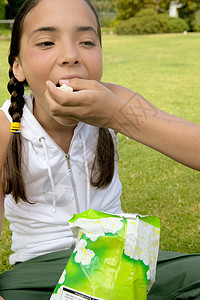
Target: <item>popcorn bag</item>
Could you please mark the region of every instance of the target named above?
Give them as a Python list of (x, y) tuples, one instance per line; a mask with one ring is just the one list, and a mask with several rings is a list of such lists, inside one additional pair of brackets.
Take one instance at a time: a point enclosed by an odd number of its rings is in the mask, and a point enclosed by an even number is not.
[(160, 222), (158, 218), (153, 216), (140, 216), (136, 214), (129, 214), (113, 215), (93, 210), (89, 210), (76, 215), (69, 221), (72, 230), (77, 239), (76, 246), (62, 275), (50, 299), (51, 300), (75, 300), (87, 299), (94, 300), (120, 300), (124, 299), (129, 300), (146, 300), (148, 292), (155, 281), (156, 267), (159, 246)]

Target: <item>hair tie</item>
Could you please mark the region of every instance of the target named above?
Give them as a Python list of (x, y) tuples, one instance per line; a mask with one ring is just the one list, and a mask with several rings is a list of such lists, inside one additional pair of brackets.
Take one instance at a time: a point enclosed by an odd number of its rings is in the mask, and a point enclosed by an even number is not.
[(20, 133), (20, 125), (22, 125), (18, 122), (12, 122), (11, 124), (10, 131), (14, 133)]

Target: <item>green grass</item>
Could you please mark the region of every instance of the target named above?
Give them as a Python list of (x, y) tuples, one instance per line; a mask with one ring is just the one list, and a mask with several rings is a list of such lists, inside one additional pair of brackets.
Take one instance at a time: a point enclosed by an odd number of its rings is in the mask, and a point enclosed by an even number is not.
[[(168, 35), (131, 36), (119, 36), (111, 35), (103, 37), (104, 69), (104, 75), (103, 80), (123, 85), (132, 89), (141, 94), (158, 107), (166, 111), (200, 124), (200, 91), (199, 87), (200, 71), (200, 60), (199, 56), (200, 44), (200, 34), (170, 34)], [(200, 173), (181, 165), (176, 162), (149, 148), (119, 134), (119, 172), (123, 187), (122, 206), (125, 212), (134, 212), (159, 216), (161, 220), (161, 240), (160, 249), (190, 253), (199, 252), (200, 225), (199, 221)], [(8, 41), (0, 40), (0, 94), (1, 104), (8, 96), (6, 86), (8, 78), (7, 73), (8, 67), (7, 63)], [(10, 234), (7, 221), (5, 225), (2, 236), (0, 259), (0, 272), (8, 268), (8, 260), (10, 241)]]
[(6, 23), (6, 25), (4, 24), (0, 24), (0, 38), (5, 38), (3, 39), (8, 38), (10, 37), (11, 30), (8, 26)]
[(9, 98), (9, 94), (7, 90), (7, 83), (9, 79), (8, 72), (9, 65), (8, 64), (8, 55), (9, 43), (9, 39), (5, 39), (1, 40), (0, 38), (0, 104), (2, 104), (5, 100)]

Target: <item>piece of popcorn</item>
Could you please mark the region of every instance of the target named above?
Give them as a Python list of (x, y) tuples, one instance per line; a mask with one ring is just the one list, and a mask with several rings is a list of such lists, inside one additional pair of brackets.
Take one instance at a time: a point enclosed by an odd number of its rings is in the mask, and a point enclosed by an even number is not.
[(64, 84), (59, 87), (57, 87), (57, 88), (66, 93), (74, 92), (73, 91), (73, 89), (65, 84)]

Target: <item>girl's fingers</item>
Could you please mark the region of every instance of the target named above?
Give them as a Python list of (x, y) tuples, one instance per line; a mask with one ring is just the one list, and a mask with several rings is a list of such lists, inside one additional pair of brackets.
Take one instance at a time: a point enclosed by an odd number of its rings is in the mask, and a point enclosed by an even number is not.
[(46, 83), (47, 87), (46, 94), (48, 99), (48, 103), (52, 102), (54, 102), (50, 100), (52, 100), (56, 101), (59, 104), (63, 106), (65, 105), (72, 106), (76, 106), (81, 104), (81, 103), (78, 98), (79, 97), (74, 97), (75, 92), (65, 93), (65, 92), (58, 89), (51, 81), (47, 81)]
[(64, 81), (74, 89), (79, 91), (75, 92), (66, 93), (60, 90), (51, 82), (47, 81), (47, 88), (45, 92), (45, 96), (50, 112), (54, 116), (59, 116), (65, 118), (71, 118), (75, 120), (84, 122), (94, 126), (102, 126), (106, 127), (110, 125), (112, 120), (112, 115), (110, 118), (110, 113), (112, 106), (113, 101), (119, 104), (119, 100), (112, 92), (112, 91), (102, 84), (98, 82), (90, 80), (72, 79), (68, 82)]
[(66, 93), (58, 89), (51, 81), (47, 81), (46, 83), (47, 87), (47, 91), (48, 91), (50, 96), (61, 105), (64, 106), (87, 106), (88, 102), (91, 104), (92, 100), (96, 98), (97, 97), (96, 93), (97, 91), (98, 95), (101, 90), (106, 89), (99, 82), (91, 80), (87, 80), (76, 78), (74, 79), (66, 80), (59, 81), (63, 84), (66, 84), (73, 88), (74, 92), (72, 92)]
[(97, 81), (93, 80), (84, 79), (76, 78), (72, 78), (74, 79), (64, 80), (60, 80), (59, 82), (60, 84), (64, 84), (64, 83), (73, 88), (73, 90), (77, 91), (86, 90), (94, 90), (98, 89), (100, 85)]
[[(81, 110), (82, 110), (81, 106), (77, 105), (71, 105), (68, 103), (72, 100), (70, 99), (66, 104), (66, 105), (61, 104), (53, 98), (50, 94), (48, 90), (45, 93), (45, 97), (50, 111), (53, 116), (68, 118), (73, 116), (73, 118), (79, 121), (80, 120)], [(72, 103), (74, 104), (73, 101)]]

